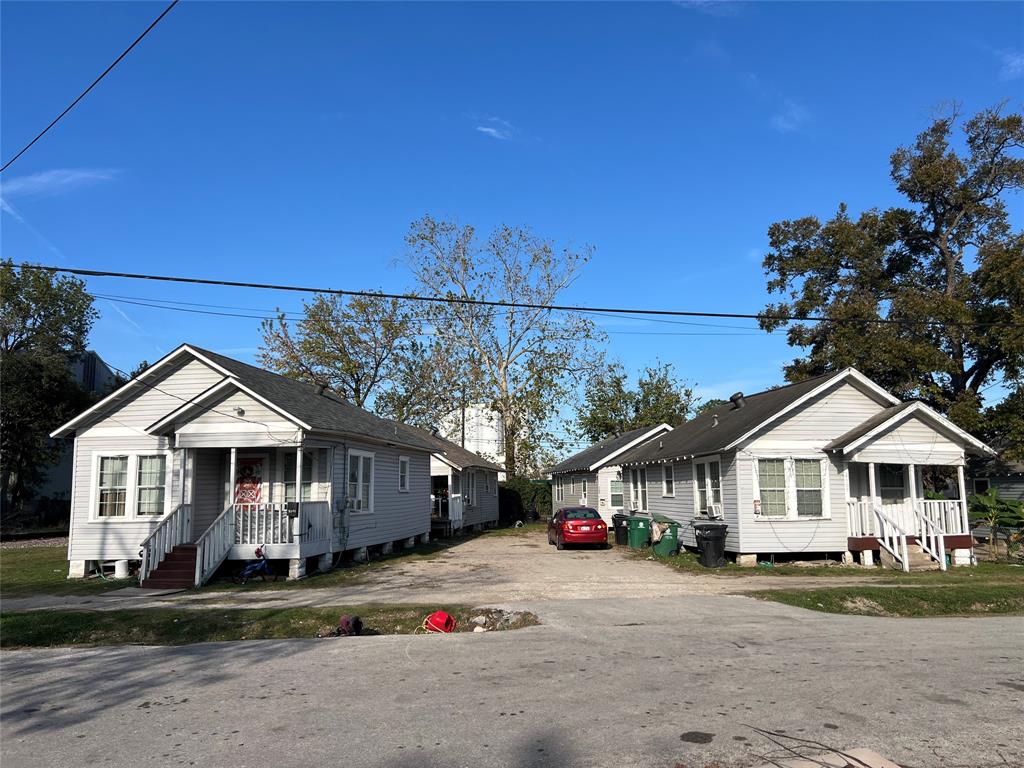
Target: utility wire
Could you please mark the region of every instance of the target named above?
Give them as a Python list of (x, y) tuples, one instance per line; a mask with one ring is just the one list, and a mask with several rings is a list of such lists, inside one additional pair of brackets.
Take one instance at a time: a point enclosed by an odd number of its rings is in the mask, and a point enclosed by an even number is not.
[(178, 4), (179, 0), (173, 0), (154, 21), (82, 92), (82, 93), (23, 148), (0, 168), (0, 173), (6, 170), (63, 118), (67, 114), (108, 74), (128, 55), (131, 51), (170, 11), (174, 6)]
[(392, 299), (417, 302), (572, 312), (598, 312), (619, 315), (627, 315), (720, 318), (810, 322), (863, 322), (887, 325), (936, 325), (976, 327), (981, 325), (1003, 327), (1024, 327), (1024, 324), (1006, 323), (980, 323), (902, 318), (835, 318), (820, 316), (776, 315), (760, 313), (711, 312), (653, 309), (637, 309), (528, 303), (446, 296), (425, 296), (407, 294), (248, 282), (122, 272), (26, 264), (21, 264), (18, 268), (96, 277), (109, 277), (166, 282), (273, 290), (307, 293)]

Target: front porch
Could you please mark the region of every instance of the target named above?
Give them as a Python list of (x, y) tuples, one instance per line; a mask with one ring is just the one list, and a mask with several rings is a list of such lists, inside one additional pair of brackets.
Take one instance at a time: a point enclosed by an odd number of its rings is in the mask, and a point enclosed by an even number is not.
[(177, 549), (179, 580), (184, 578), (187, 565), (195, 561), (191, 582), (198, 586), (210, 578), (224, 560), (253, 560), (256, 548), (262, 545), (268, 560), (289, 560), (289, 574), (302, 575), (306, 558), (332, 553), (335, 529), (330, 500), (333, 496), (332, 447), (312, 444), (280, 446), (179, 448), (174, 453), (179, 476), (173, 488), (180, 501), (141, 545), (140, 582), (151, 578), (162, 562)]
[(909, 463), (850, 462), (846, 465), (847, 493), (848, 551), (861, 553), (866, 562), (871, 562), (873, 550), (886, 551), (903, 570), (909, 570), (909, 548), (918, 547), (944, 570), (947, 552), (951, 552), (953, 565), (971, 564), (973, 541), (970, 531), (963, 464), (956, 464), (957, 497), (946, 499), (925, 499), (923, 478), (929, 465)]

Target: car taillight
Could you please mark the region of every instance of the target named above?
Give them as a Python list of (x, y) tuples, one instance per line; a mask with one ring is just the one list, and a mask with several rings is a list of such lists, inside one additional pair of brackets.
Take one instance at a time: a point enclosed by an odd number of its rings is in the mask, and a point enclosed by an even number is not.
[(602, 523), (598, 523), (596, 526), (596, 530), (601, 531), (601, 530), (605, 530), (605, 525)]

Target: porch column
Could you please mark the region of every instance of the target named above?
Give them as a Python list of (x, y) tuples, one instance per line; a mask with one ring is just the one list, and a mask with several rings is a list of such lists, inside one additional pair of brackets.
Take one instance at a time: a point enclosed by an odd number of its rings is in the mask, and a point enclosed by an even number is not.
[(235, 488), (237, 464), (237, 449), (233, 447), (230, 449), (229, 472), (229, 477), (228, 481), (229, 487), (228, 504), (232, 506), (235, 502)]
[(957, 474), (958, 490), (960, 505), (962, 530), (965, 534), (970, 531), (968, 514), (964, 464), (957, 465)]
[[(917, 494), (915, 472), (915, 468), (913, 464), (907, 464), (907, 476), (909, 488), (909, 494), (912, 512), (916, 515), (917, 509), (918, 508), (917, 501), (918, 501)], [(923, 535), (924, 531), (918, 531)]]
[(875, 463), (871, 462), (867, 464), (868, 470), (869, 494), (871, 500), (872, 506), (881, 506), (880, 501), (877, 496)]
[(303, 518), (301, 514), (302, 496), (303, 456), (302, 444), (300, 442), (296, 450), (296, 464), (295, 491), (296, 507), (297, 515), (293, 525), (293, 529), (295, 536), (301, 543), (302, 523)]

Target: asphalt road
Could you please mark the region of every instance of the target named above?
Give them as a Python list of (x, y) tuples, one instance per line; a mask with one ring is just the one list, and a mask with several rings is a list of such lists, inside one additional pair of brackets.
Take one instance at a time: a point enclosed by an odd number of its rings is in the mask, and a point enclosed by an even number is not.
[(365, 766), (516, 766), (663, 766), (667, 768), (756, 765), (788, 755), (784, 748), (822, 752), (795, 739), (807, 739), (839, 749), (868, 747), (906, 766), (1024, 766), (1024, 618), (914, 620), (825, 615), (736, 596), (693, 595), (651, 599), (577, 599), (515, 604), (538, 611), (545, 625), (516, 632), (435, 636), (398, 636), (209, 644), (175, 648), (135, 647), (3, 653), (0, 722), (3, 765), (24, 768), (64, 766)]

